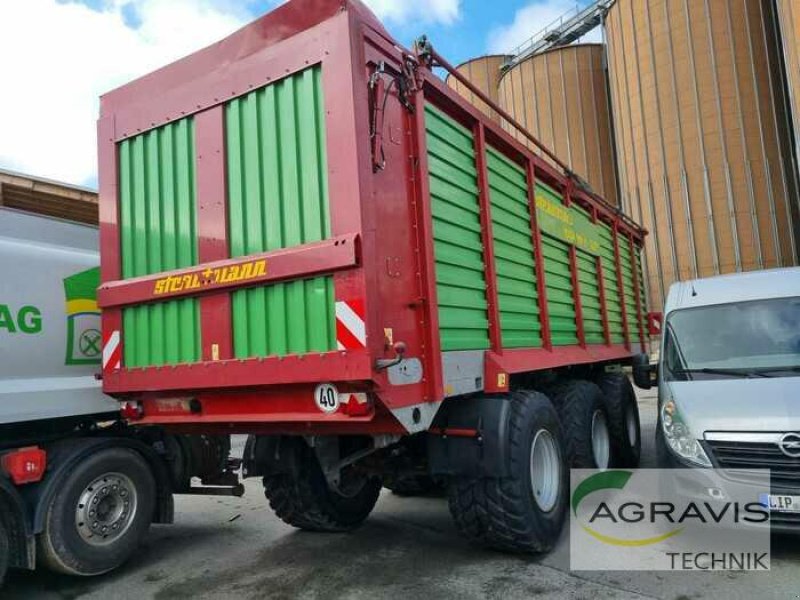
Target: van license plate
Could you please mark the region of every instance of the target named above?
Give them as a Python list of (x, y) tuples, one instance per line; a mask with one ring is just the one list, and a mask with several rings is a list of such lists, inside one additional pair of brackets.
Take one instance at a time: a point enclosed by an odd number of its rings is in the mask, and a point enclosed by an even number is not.
[(782, 495), (771, 494), (766, 496), (766, 505), (771, 511), (778, 512), (800, 513), (800, 496)]

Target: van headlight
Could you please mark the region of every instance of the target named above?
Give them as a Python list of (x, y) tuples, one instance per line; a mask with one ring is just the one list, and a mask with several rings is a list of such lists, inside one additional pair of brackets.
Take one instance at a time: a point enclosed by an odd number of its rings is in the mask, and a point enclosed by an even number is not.
[(712, 467), (710, 460), (702, 447), (692, 434), (689, 428), (683, 420), (674, 401), (670, 399), (663, 404), (661, 410), (661, 425), (665, 440), (671, 451), (684, 461), (695, 466), (706, 467)]

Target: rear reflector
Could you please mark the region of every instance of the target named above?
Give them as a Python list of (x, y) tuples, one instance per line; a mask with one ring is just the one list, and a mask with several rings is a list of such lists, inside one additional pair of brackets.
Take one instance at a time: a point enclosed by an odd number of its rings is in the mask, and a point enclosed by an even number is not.
[(366, 393), (344, 393), (339, 395), (342, 412), (347, 415), (352, 417), (369, 415), (372, 411), (372, 406)]
[(126, 402), (120, 409), (121, 415), (124, 419), (129, 420), (137, 420), (143, 418), (143, 409), (141, 405), (137, 402)]
[(17, 485), (32, 483), (40, 481), (44, 475), (46, 467), (46, 452), (38, 447), (26, 447), (5, 454), (0, 457), (0, 464), (2, 468), (11, 478), (13, 482)]

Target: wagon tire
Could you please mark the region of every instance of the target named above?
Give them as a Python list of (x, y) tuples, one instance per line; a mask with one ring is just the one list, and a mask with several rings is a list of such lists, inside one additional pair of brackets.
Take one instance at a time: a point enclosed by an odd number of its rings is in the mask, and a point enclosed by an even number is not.
[(129, 559), (148, 530), (153, 518), (156, 502), (156, 482), (144, 458), (132, 449), (111, 448), (98, 451), (82, 460), (64, 475), (45, 513), (43, 530), (37, 537), (37, 553), (41, 565), (53, 571), (70, 575), (93, 576), (113, 570)]
[(2, 587), (7, 573), (10, 560), (10, 546), (8, 533), (1, 518), (0, 520), (0, 587)]
[(641, 434), (639, 408), (634, 390), (627, 376), (620, 373), (607, 373), (600, 376), (596, 381), (597, 385), (601, 388), (609, 419), (609, 430), (611, 437), (612, 462), (614, 467), (631, 468), (636, 468), (640, 465), (641, 453)]
[(397, 496), (406, 497), (435, 495), (445, 492), (447, 488), (446, 484), (441, 479), (426, 475), (417, 475), (398, 478), (389, 483), (384, 483), (384, 486)]
[(559, 538), (566, 512), (568, 489), (568, 473), (559, 418), (552, 404), (544, 394), (531, 391), (516, 391), (511, 394), (507, 451), (510, 461), (508, 477), (455, 477), (451, 480), (449, 492), (449, 507), (457, 529), (464, 537), (477, 544), (502, 551), (531, 554), (547, 552), (553, 548)]
[(314, 451), (301, 437), (288, 439), (284, 448), (295, 454), (291, 462), (295, 465), (289, 472), (282, 472), (264, 476), (263, 481), (265, 496), (276, 515), (287, 524), (300, 529), (318, 532), (346, 532), (355, 529), (365, 521), (376, 504), (382, 485), (380, 479), (364, 477), (354, 491), (345, 495), (331, 488), (326, 480)]
[(608, 424), (609, 419), (601, 389), (594, 383), (583, 380), (566, 380), (547, 390), (553, 399), (561, 419), (569, 463), (572, 468), (601, 469), (608, 468), (610, 464), (611, 450), (610, 434)]

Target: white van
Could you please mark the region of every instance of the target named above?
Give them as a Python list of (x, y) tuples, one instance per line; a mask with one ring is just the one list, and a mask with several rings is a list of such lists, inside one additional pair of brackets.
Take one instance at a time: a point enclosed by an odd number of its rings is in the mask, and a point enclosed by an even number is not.
[(664, 312), (664, 323), (659, 365), (650, 367), (642, 358), (633, 371), (638, 386), (648, 387), (657, 380), (659, 397), (656, 442), (659, 466), (771, 469), (772, 488), (768, 498), (773, 528), (800, 528), (800, 268), (787, 268), (709, 278), (676, 283), (670, 289)]

